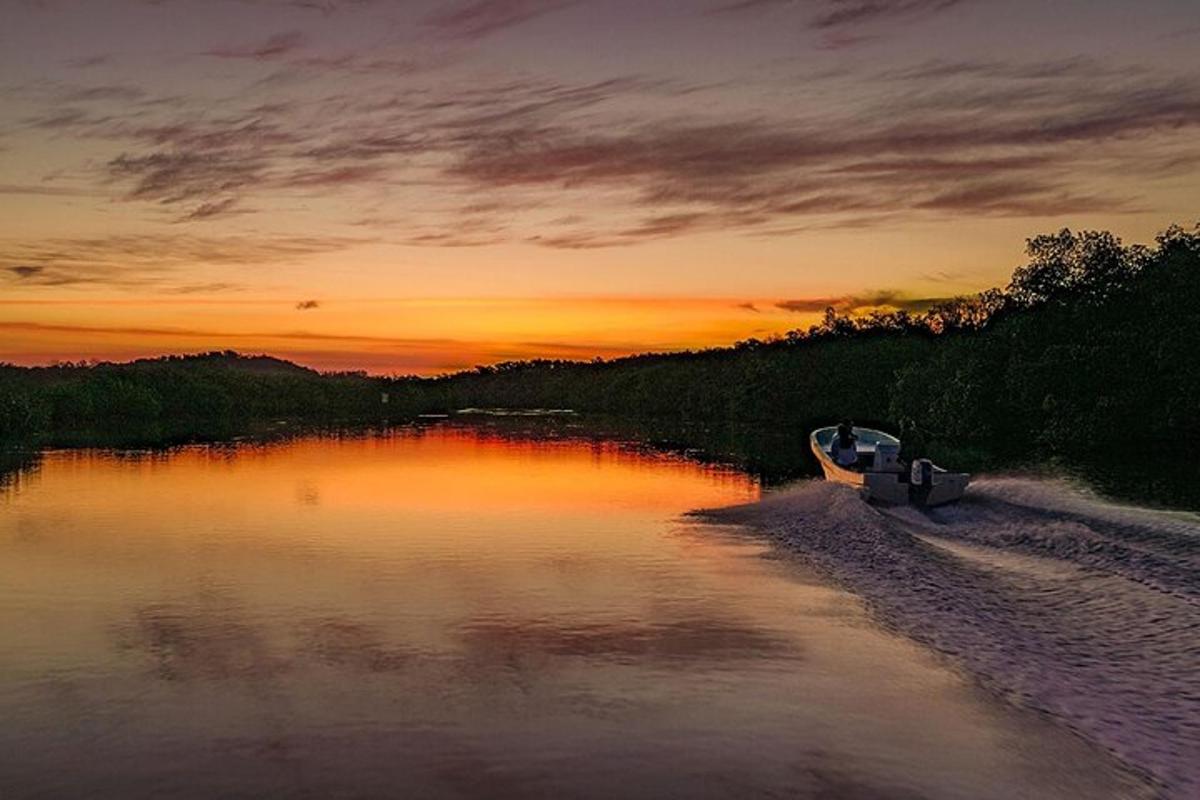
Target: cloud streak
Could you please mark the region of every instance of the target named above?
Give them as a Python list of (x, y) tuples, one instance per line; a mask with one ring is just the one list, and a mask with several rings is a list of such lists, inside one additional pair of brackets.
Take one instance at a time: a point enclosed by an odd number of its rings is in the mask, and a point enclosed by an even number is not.
[(290, 261), (349, 248), (371, 240), (329, 236), (287, 237), (227, 236), (213, 237), (182, 234), (148, 234), (7, 241), (0, 244), (0, 261), (17, 264), (7, 268), (8, 282), (26, 286), (58, 287), (81, 286), (101, 286), (120, 289), (147, 288), (178, 289), (187, 271), (198, 266), (246, 266)]
[(426, 18), (425, 24), (446, 38), (457, 39), (477, 40), (573, 5), (576, 0), (472, 0), (432, 14)]
[(839, 29), (895, 19), (917, 19), (938, 14), (961, 4), (965, 0), (825, 0), (820, 11), (810, 20), (810, 26), (816, 29), (826, 30)]
[(888, 22), (910, 22), (935, 16), (967, 2), (967, 0), (813, 0), (809, 2), (794, 0), (737, 0), (711, 8), (710, 13), (721, 15), (745, 14), (783, 8), (805, 13), (807, 17), (806, 25), (811, 29), (826, 32), (828, 45), (844, 46), (873, 37), (851, 33), (852, 30)]
[(856, 313), (873, 309), (888, 308), (912, 313), (925, 311), (934, 306), (947, 301), (952, 298), (939, 297), (913, 298), (897, 290), (883, 290), (864, 294), (833, 297), (823, 297), (796, 299), (779, 301), (775, 305), (779, 310), (795, 313), (820, 313), (829, 308), (841, 313)]
[(299, 31), (289, 31), (273, 35), (264, 40), (253, 43), (221, 47), (206, 51), (204, 55), (229, 59), (247, 59), (259, 61), (276, 60), (292, 54), (304, 48), (308, 43), (308, 37)]

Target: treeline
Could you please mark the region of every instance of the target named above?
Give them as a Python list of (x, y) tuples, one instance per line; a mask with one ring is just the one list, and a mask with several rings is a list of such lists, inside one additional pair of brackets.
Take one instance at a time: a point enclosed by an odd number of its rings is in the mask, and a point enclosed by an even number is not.
[(937, 452), (1058, 455), (1089, 454), (1113, 459), (1196, 447), (1200, 439), (1200, 225), (1188, 230), (1172, 226), (1150, 246), (1126, 246), (1109, 233), (1064, 231), (1028, 240), (1028, 263), (1015, 271), (1009, 286), (943, 303), (920, 315), (900, 311), (853, 318), (828, 310), (821, 324), (773, 339), (743, 341), (733, 347), (590, 362), (536, 361), (504, 363), (440, 378), (374, 378), (361, 373), (323, 374), (275, 359), (222, 353), (144, 360), (127, 364), (65, 365), (41, 368), (0, 367), (0, 438), (50, 438), (71, 431), (108, 431), (158, 427), (176, 434), (282, 419), (312, 422), (372, 422), (469, 407), (566, 408), (621, 417), (695, 423), (753, 423), (801, 431), (842, 418), (893, 429), (908, 419), (924, 430)]
[(1153, 246), (1127, 246), (1110, 233), (1062, 231), (1028, 240), (1028, 263), (1016, 270), (1009, 285), (935, 306), (922, 315), (898, 311), (853, 318), (828, 310), (821, 324), (768, 341), (749, 340), (727, 348), (680, 354), (640, 356), (595, 363), (544, 361), (506, 363), (423, 383), (443, 406), (564, 407), (589, 412), (695, 420), (748, 420), (806, 428), (845, 417), (895, 430), (907, 418), (926, 431), (936, 452), (975, 450), (1004, 457), (1033, 451), (1049, 455), (1087, 454), (1121, 458), (1200, 443), (1200, 225), (1188, 231), (1175, 226), (1158, 235)]
[[(393, 387), (393, 382), (359, 373), (321, 373), (281, 360), (263, 356), (246, 357), (229, 351), (187, 356), (172, 356), (120, 364), (66, 364), (35, 368), (0, 366), (0, 438), (17, 438), (82, 436), (82, 441), (102, 441), (127, 432), (133, 438), (236, 431), (266, 419), (311, 422), (360, 421), (413, 414), (416, 406), (405, 407), (405, 386)], [(388, 404), (383, 403), (383, 393), (388, 393)]]

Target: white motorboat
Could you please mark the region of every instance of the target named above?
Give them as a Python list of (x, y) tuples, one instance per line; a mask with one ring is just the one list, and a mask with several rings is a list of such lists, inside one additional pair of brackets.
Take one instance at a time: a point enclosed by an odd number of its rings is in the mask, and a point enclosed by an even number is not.
[(888, 504), (915, 504), (925, 506), (936, 506), (955, 501), (962, 497), (970, 480), (969, 474), (948, 472), (925, 459), (918, 459), (911, 465), (902, 463), (899, 458), (900, 440), (886, 433), (868, 428), (854, 428), (858, 461), (854, 466), (844, 467), (836, 463), (830, 451), (838, 430), (835, 426), (814, 430), (810, 437), (811, 449), (823, 469), (826, 479), (856, 487), (867, 500)]

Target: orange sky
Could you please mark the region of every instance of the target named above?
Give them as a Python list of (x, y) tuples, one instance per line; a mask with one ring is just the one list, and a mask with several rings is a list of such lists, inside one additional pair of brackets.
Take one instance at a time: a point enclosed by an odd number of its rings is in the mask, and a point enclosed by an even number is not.
[(0, 58), (0, 361), (30, 364), (229, 349), (282, 356), (319, 368), (431, 374), (502, 360), (535, 357), (588, 358), (726, 344), (811, 325), (826, 304), (852, 313), (878, 307), (920, 309), (931, 301), (1002, 284), (1021, 261), (1024, 238), (1061, 227), (1108, 229), (1139, 242), (1169, 224), (1195, 222), (1200, 181), (1200, 89), (1193, 7), (1181, 0), (1131, 4), (1066, 0), (1053, 15), (1031, 0), (1000, 4), (914, 0), (872, 2), (850, 15), (837, 0), (800, 2), (477, 0), (401, 3), (382, 0), (43, 1), (6, 6)]
[(86, 351), (117, 359), (218, 348), (272, 353), (326, 369), (365, 369), (382, 372), (434, 372), (533, 356), (578, 359), (606, 358), (650, 349), (675, 350), (705, 346), (788, 329), (804, 316), (765, 306), (766, 311), (750, 312), (731, 299), (577, 297), (520, 299), (351, 299), (322, 303), (300, 316), (288, 301), (227, 301), (219, 299), (123, 299), (119, 300), (15, 302), (0, 309), (23, 312), (24, 319), (0, 322), (6, 358), (18, 363), (42, 363), (76, 351), (86, 339)]

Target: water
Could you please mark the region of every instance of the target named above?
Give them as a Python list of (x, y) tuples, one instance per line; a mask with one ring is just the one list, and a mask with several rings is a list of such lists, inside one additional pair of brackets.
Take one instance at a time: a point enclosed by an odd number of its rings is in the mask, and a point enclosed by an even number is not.
[(375, 436), (184, 448), (167, 453), (55, 452), (21, 466), (0, 491), (0, 798), (507, 797), (1093, 798), (1144, 796), (1144, 783), (1109, 756), (1045, 717), (1002, 704), (944, 658), (876, 626), (859, 600), (748, 532), (683, 517), (688, 510), (757, 500), (759, 484), (742, 472), (610, 442), (445, 424)]
[(1114, 505), (1062, 481), (985, 477), (976, 481), (962, 502), (923, 514), (912, 508), (878, 509), (862, 503), (848, 488), (821, 482), (805, 483), (775, 494), (759, 504), (716, 511), (709, 518), (755, 525), (785, 549), (867, 600), (876, 619), (962, 663), (992, 690), (1024, 706), (1044, 711), (1151, 776), (1163, 797), (1200, 797), (1200, 516)]

